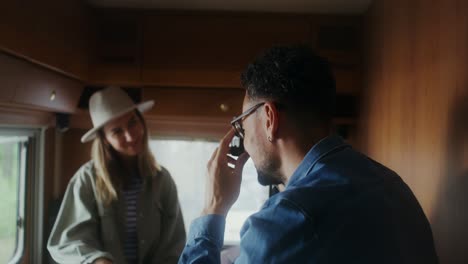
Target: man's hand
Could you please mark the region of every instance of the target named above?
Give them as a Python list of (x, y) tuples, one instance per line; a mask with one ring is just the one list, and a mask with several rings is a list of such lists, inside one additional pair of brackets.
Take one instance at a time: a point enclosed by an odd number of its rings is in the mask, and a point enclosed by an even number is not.
[(93, 263), (94, 264), (112, 264), (114, 263), (110, 260), (106, 258), (100, 258), (96, 259)]
[[(220, 142), (220, 146), (215, 150), (207, 166), (207, 185), (205, 207), (202, 214), (217, 214), (225, 216), (231, 207), (237, 199), (239, 195), (242, 176), (242, 170), (245, 163), (249, 157), (248, 153), (244, 153), (239, 156), (237, 160), (227, 156), (229, 149), (229, 145), (234, 135), (234, 131), (232, 128)], [(228, 163), (232, 164), (234, 168), (228, 166)]]

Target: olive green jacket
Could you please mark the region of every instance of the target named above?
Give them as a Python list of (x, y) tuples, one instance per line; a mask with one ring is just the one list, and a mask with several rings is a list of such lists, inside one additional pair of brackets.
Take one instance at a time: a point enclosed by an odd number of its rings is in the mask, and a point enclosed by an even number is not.
[[(124, 199), (118, 199), (105, 207), (97, 198), (93, 162), (91, 161), (82, 166), (71, 179), (64, 196), (56, 221), (49, 238), (47, 247), (54, 260), (59, 263), (91, 263), (98, 258), (105, 257), (110, 259), (117, 264), (127, 264), (123, 252), (123, 247), (125, 235), (125, 218), (126, 208)], [(177, 263), (180, 254), (184, 246), (186, 238), (183, 220), (178, 200), (176, 187), (168, 171), (164, 168), (154, 177), (146, 177), (143, 182), (141, 191), (139, 195), (138, 206), (137, 232), (139, 243), (138, 247), (139, 263), (143, 264), (164, 263)], [(123, 193), (118, 189), (118, 198)]]

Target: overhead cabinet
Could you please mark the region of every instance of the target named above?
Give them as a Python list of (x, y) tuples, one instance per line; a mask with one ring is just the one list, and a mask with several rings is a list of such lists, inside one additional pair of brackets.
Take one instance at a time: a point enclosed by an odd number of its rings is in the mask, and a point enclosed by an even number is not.
[(81, 82), (67, 77), (24, 60), (0, 53), (0, 82), (2, 83), (0, 95), (0, 104), (19, 106), (26, 108), (35, 108), (55, 112), (73, 113), (76, 109), (78, 100), (82, 91), (83, 87)]

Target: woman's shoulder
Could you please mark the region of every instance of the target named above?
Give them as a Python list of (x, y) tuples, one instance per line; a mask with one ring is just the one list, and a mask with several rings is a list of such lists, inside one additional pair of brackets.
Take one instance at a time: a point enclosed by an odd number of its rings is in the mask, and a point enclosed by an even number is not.
[(69, 184), (74, 185), (89, 185), (94, 183), (96, 175), (95, 176), (94, 167), (94, 162), (91, 160), (85, 163), (79, 168), (71, 179)]
[(160, 166), (159, 164), (158, 173), (157, 171), (157, 176), (164, 177), (171, 177), (171, 175), (167, 169), (163, 166)]
[(162, 166), (158, 166), (158, 169), (156, 173), (152, 178), (153, 184), (153, 186), (158, 186), (160, 188), (166, 188), (169, 186), (175, 185), (174, 182), (174, 181), (170, 173), (166, 168)]

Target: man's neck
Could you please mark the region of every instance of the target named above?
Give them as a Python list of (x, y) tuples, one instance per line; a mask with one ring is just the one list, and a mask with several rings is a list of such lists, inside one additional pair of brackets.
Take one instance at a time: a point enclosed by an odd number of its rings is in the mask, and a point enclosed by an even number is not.
[(328, 132), (324, 133), (320, 133), (307, 139), (299, 140), (296, 138), (292, 138), (284, 140), (280, 143), (282, 144), (281, 163), (282, 165), (281, 172), (284, 178), (284, 185), (286, 186), (290, 179), (312, 147), (325, 137), (329, 136)]

